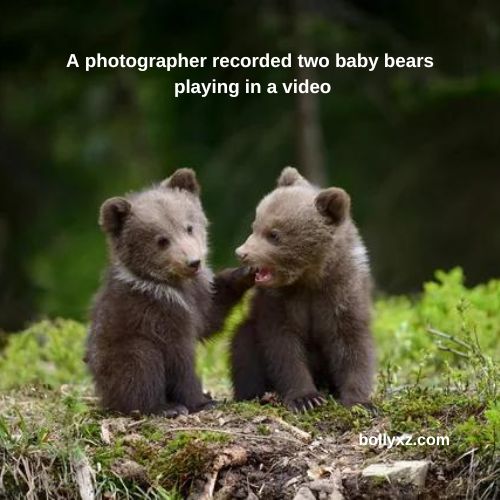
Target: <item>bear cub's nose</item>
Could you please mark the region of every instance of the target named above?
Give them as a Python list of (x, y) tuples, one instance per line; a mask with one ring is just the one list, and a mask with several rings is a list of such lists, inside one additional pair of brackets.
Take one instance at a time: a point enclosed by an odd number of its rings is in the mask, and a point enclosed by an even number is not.
[(235, 252), (237, 257), (244, 262), (245, 262), (248, 256), (248, 255), (243, 249), (243, 247), (238, 247)]
[(194, 270), (195, 270), (199, 269), (201, 262), (201, 260), (197, 259), (193, 259), (188, 261), (188, 267), (189, 267)]

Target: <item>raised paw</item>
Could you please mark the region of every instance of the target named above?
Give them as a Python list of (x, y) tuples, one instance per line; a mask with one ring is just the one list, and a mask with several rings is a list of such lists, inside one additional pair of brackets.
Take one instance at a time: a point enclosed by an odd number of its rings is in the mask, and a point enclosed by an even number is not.
[(248, 266), (241, 266), (241, 267), (234, 269), (232, 276), (233, 281), (237, 287), (246, 290), (252, 287), (255, 283), (255, 277), (256, 269)]
[(326, 399), (320, 394), (316, 392), (309, 394), (295, 398), (289, 399), (290, 398), (285, 399), (285, 404), (288, 409), (296, 413), (305, 413), (318, 407), (326, 403)]
[(166, 405), (166, 406), (162, 412), (162, 416), (166, 418), (176, 418), (182, 415), (188, 415), (189, 411), (187, 407), (179, 403), (171, 403)]

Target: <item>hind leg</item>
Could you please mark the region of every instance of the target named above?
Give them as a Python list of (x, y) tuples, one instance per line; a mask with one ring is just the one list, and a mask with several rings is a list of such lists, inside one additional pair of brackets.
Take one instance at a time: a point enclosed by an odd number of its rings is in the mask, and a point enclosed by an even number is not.
[(257, 342), (253, 323), (248, 321), (241, 325), (234, 337), (231, 344), (231, 370), (234, 393), (235, 400), (248, 400), (260, 397), (266, 392), (266, 379), (262, 356)]
[(161, 354), (152, 346), (145, 342), (141, 342), (136, 340), (116, 348), (114, 354), (101, 360), (99, 367), (94, 371), (94, 375), (97, 391), (101, 397), (101, 401), (104, 408), (127, 414), (137, 411), (143, 414), (161, 413), (165, 407), (165, 383), (164, 364)]
[(176, 349), (169, 352), (166, 362), (168, 375), (167, 381), (166, 394), (167, 403), (174, 406), (177, 411), (176, 405), (181, 407), (181, 413), (185, 413), (186, 408), (191, 413), (204, 409), (209, 407), (212, 402), (203, 392), (201, 382), (196, 373), (195, 368), (195, 347), (193, 342), (189, 339), (177, 339), (177, 344)]
[(355, 316), (347, 314), (343, 317), (339, 318), (337, 326), (337, 340), (335, 344), (327, 344), (330, 356), (329, 369), (330, 374), (329, 383), (333, 395), (338, 398), (340, 402), (346, 406), (369, 403), (374, 381), (375, 363), (375, 356), (372, 335), (366, 323)]

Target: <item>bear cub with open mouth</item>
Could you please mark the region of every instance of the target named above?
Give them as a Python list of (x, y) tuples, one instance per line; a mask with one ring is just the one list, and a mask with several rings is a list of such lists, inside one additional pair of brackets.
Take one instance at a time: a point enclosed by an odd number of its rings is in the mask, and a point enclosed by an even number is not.
[(169, 417), (196, 411), (212, 404), (212, 400), (203, 393), (201, 384), (195, 372), (195, 345), (197, 339), (209, 336), (220, 328), (226, 314), (251, 284), (244, 269), (225, 270), (214, 278), (205, 261), (207, 250), (207, 222), (199, 197), (200, 191), (194, 171), (180, 168), (169, 178), (153, 188), (126, 196), (109, 199), (101, 206), (99, 224), (107, 236), (111, 261), (102, 286), (95, 299), (87, 345), (86, 360), (93, 376), (97, 393), (104, 408), (126, 413), (137, 411), (144, 414), (161, 413)]
[(241, 260), (255, 269), (256, 290), (252, 300), (249, 317), (240, 327), (233, 339), (231, 349), (233, 386), (236, 400), (254, 399), (269, 391), (276, 391), (290, 410), (307, 411), (325, 402), (321, 391), (326, 391), (345, 405), (369, 404), (373, 385), (375, 358), (370, 324), (371, 304), (371, 278), (366, 249), (350, 216), (350, 198), (344, 190), (334, 187), (322, 190), (312, 185), (293, 168), (287, 167), (282, 172), (275, 190), (266, 196), (257, 207), (251, 236), (235, 251)]

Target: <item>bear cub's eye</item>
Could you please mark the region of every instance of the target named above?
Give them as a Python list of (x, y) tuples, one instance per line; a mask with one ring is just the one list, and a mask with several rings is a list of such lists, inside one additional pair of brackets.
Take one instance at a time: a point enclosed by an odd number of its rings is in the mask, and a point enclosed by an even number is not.
[(267, 234), (267, 237), (270, 242), (276, 244), (280, 242), (280, 236), (277, 230), (273, 229), (274, 230), (270, 230)]
[(157, 246), (161, 249), (165, 249), (169, 246), (170, 242), (170, 240), (165, 236), (158, 236), (156, 239)]
[(186, 229), (187, 232), (190, 236), (193, 232), (193, 227), (192, 225), (188, 225)]

